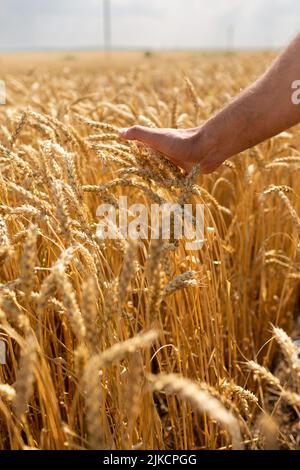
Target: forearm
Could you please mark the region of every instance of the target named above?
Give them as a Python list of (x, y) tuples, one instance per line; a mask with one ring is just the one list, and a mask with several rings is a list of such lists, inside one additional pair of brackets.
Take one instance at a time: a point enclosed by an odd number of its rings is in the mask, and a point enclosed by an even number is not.
[(264, 75), (228, 105), (205, 123), (199, 130), (200, 141), (204, 143), (203, 151), (209, 153), (222, 152), (222, 157), (227, 158), (255, 145), (287, 129), (300, 122), (300, 105), (292, 104), (292, 84), (295, 80), (300, 79), (300, 35), (299, 35), (281, 55)]
[(294, 91), (292, 87), (293, 82), (300, 79), (300, 35), (299, 35), (280, 56), (265, 74), (224, 108), (200, 127), (191, 129), (157, 129), (135, 126), (121, 131), (120, 135), (126, 139), (139, 141), (165, 155), (173, 162), (188, 172), (196, 165), (200, 164), (202, 173), (210, 173), (220, 166), (226, 159), (247, 149), (287, 129), (300, 122), (300, 104), (293, 103), (292, 98)]

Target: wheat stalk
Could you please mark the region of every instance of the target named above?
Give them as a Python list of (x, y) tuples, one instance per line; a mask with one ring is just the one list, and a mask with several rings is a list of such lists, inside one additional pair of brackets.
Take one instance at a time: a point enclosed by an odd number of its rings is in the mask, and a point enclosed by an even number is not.
[(242, 449), (243, 447), (239, 426), (237, 421), (231, 413), (215, 398), (210, 395), (207, 391), (203, 390), (195, 383), (190, 380), (175, 374), (161, 374), (157, 376), (153, 375), (148, 378), (154, 390), (164, 391), (168, 393), (176, 394), (180, 398), (188, 401), (195, 410), (201, 413), (206, 413), (212, 419), (217, 421), (228, 430), (232, 437), (232, 444), (234, 449)]

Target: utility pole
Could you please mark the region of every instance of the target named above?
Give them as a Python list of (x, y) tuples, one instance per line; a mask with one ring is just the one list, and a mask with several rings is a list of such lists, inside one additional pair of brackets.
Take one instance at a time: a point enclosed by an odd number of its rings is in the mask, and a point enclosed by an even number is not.
[(106, 50), (110, 50), (111, 48), (111, 0), (103, 0), (103, 17), (104, 37), (104, 49)]

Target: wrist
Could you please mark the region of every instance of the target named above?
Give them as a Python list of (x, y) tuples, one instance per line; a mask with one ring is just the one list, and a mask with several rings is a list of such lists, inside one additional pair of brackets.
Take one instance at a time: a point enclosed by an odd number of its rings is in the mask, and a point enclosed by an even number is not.
[(224, 134), (224, 129), (219, 129), (217, 124), (213, 120), (209, 120), (197, 129), (195, 133), (195, 142), (194, 147), (196, 150), (197, 160), (194, 164), (201, 163), (204, 173), (209, 173), (215, 169), (229, 157), (233, 155), (232, 154), (228, 145), (228, 139)]
[(225, 143), (220, 136), (220, 132), (217, 130), (215, 125), (209, 121), (205, 123), (197, 129), (196, 136), (195, 138), (197, 143), (196, 143), (199, 153), (200, 159), (217, 154), (221, 155), (224, 153)]

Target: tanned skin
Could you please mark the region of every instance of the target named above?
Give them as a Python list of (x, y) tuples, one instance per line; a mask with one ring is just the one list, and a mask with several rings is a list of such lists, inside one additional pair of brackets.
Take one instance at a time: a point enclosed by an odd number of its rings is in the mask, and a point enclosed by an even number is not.
[(139, 126), (135, 126), (120, 131), (120, 135), (125, 139), (137, 141), (160, 152), (188, 173), (195, 165), (200, 163), (201, 173), (211, 173), (221, 165), (225, 160), (274, 136), (284, 131), (300, 122), (300, 105), (293, 104), (292, 99), (293, 90), (292, 83), (300, 78), (300, 33), (266, 72), (254, 83), (242, 92), (230, 103), (199, 127), (188, 129), (172, 129), (166, 128), (156, 129)]

